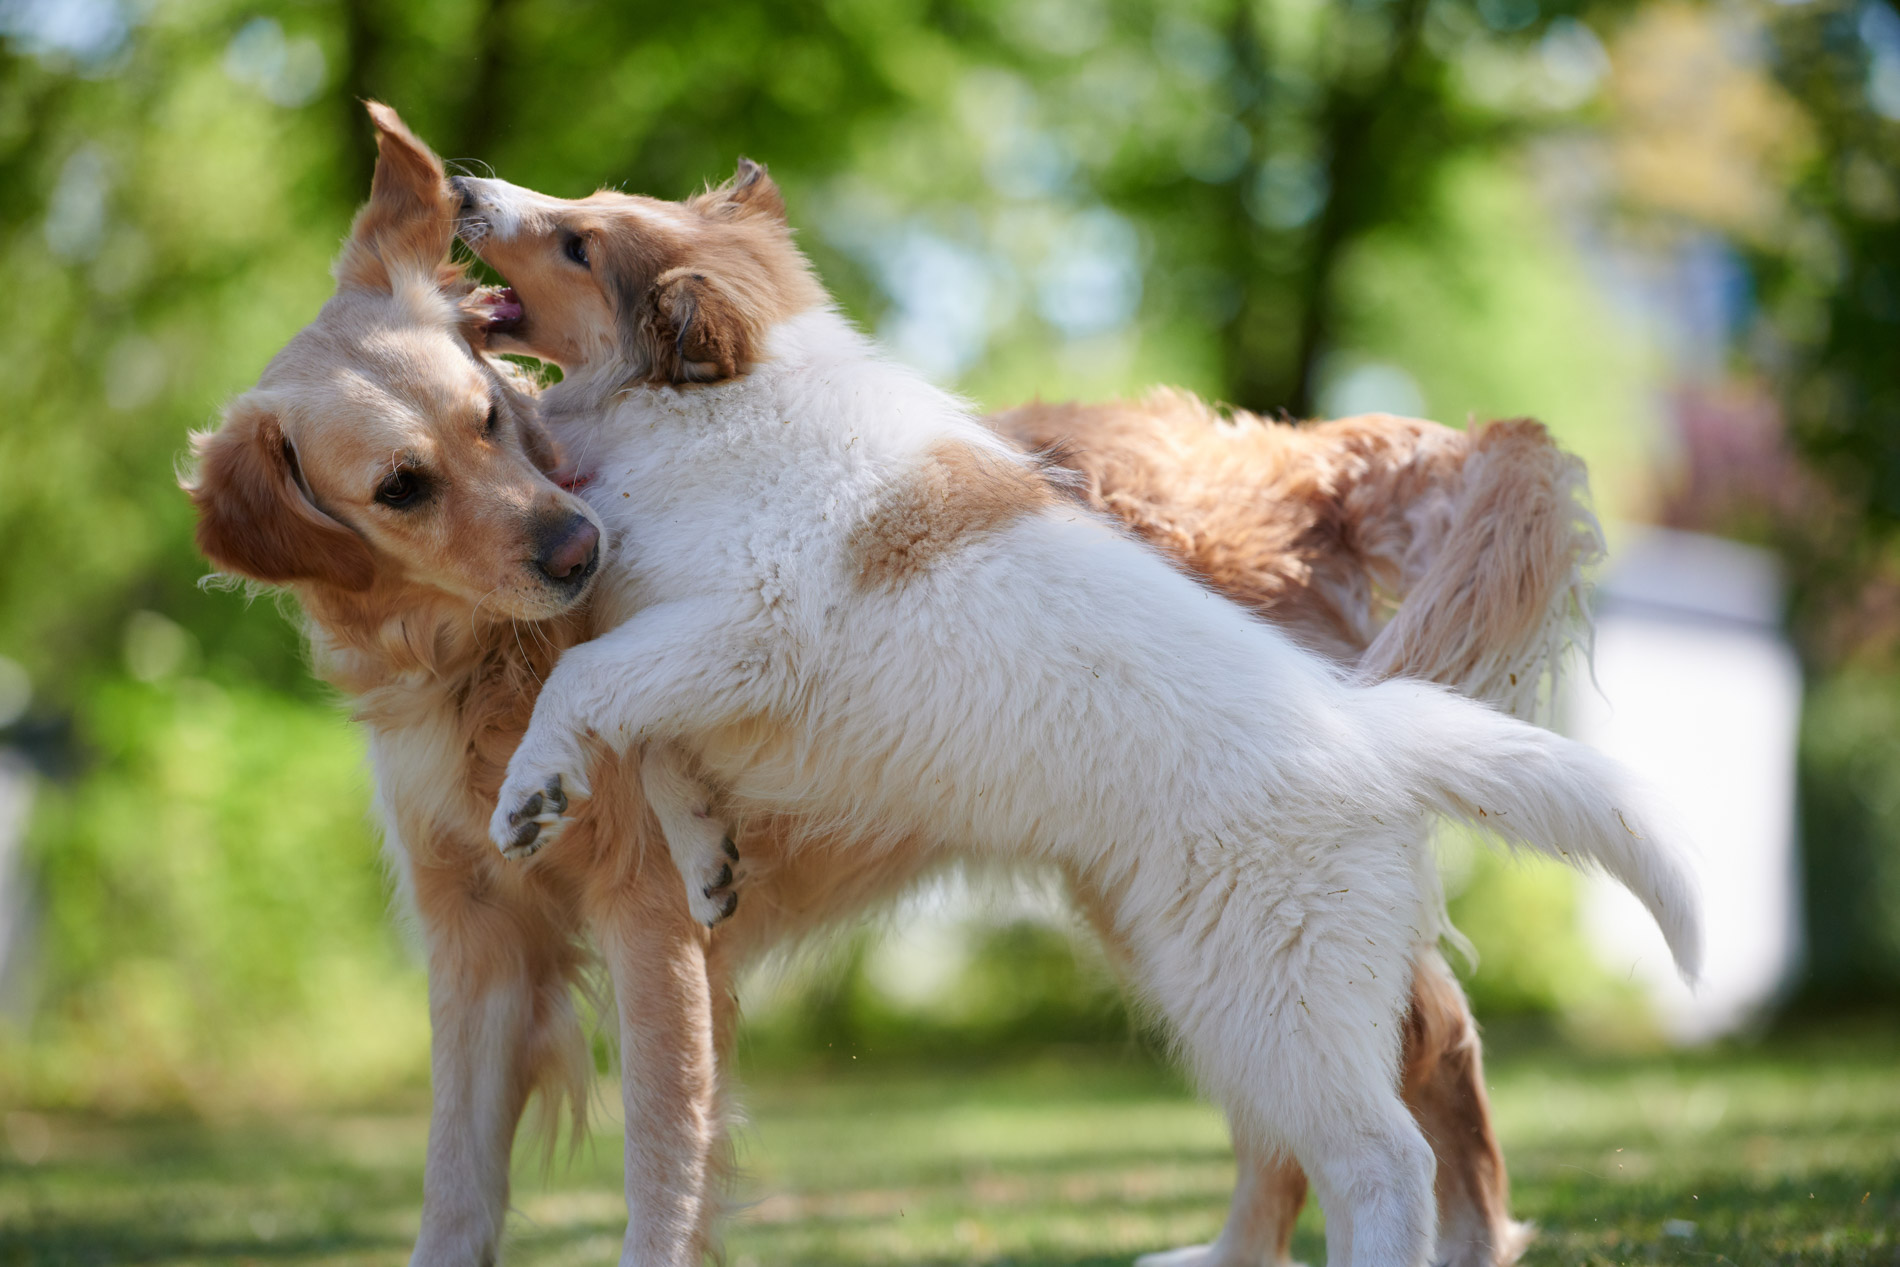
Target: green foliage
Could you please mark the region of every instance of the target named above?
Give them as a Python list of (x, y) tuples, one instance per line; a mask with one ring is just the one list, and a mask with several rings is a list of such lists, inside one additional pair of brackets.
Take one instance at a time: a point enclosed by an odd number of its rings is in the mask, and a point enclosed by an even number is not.
[(975, 921), (927, 930), (929, 965), (911, 963), (917, 932), (896, 923), (881, 934), (866, 930), (809, 959), (765, 975), (744, 992), (748, 1020), (744, 1048), (748, 1061), (796, 1064), (816, 1058), (835, 1065), (875, 1054), (879, 1058), (960, 1059), (1077, 1044), (1124, 1043), (1132, 1038), (1131, 1021), (1117, 983), (1092, 942), (1045, 921), (1024, 918), (1001, 922)]
[(1334, 357), (1348, 370), (1353, 361), (1379, 361), (1407, 368), (1419, 383), (1424, 414), (1456, 425), (1472, 419), (1531, 416), (1547, 424), (1558, 441), (1588, 463), (1597, 511), (1607, 519), (1641, 515), (1647, 488), (1635, 476), (1660, 419), (1650, 388), (1656, 376), (1656, 354), (1614, 312), (1562, 231), (1539, 213), (1531, 174), (1509, 156), (1493, 155), (1448, 162), (1439, 174), (1443, 212), (1423, 225), (1394, 225), (1367, 235), (1341, 265), (1342, 331)]
[[(116, 1084), (130, 1095), (192, 1095), (202, 1085), (329, 1089), (414, 1068), (415, 976), (387, 932), (348, 730), (306, 676), (291, 628), (270, 608), (198, 591), (190, 512), (171, 479), (190, 430), (209, 425), (328, 293), (326, 264), (366, 186), (372, 152), (357, 97), (389, 99), (442, 153), (563, 194), (606, 181), (673, 197), (726, 173), (740, 151), (770, 162), (811, 252), (849, 308), (996, 405), (1041, 392), (1103, 394), (1170, 380), (1256, 405), (1304, 408), (1336, 328), (1390, 329), (1418, 321), (1421, 305), (1374, 290), (1333, 292), (1340, 263), (1382, 226), (1420, 229), (1464, 197), (1437, 176), (1447, 156), (1488, 153), (1525, 115), (1515, 104), (1468, 99), (1453, 65), (1471, 50), (1527, 67), (1555, 9), (1493, 31), (1469, 4), (1362, 6), (1006, 3), (638, 6), (344, 0), (264, 7), (212, 2), (99, 8), (125, 27), (61, 45), (38, 4), (9, 9), (0, 61), (0, 174), (18, 195), (0, 206), (0, 253), (16, 302), (14, 403), (0, 445), (0, 655), (26, 666), (38, 701), (28, 738), (74, 718), (77, 779), (44, 788), (28, 859), (42, 904), (33, 1008), (7, 1043), (7, 1081), (57, 1099)], [(847, 970), (817, 1013), (854, 1041), (948, 1046), (1120, 1036), (1127, 1027), (1106, 977), (1057, 933), (1006, 927), (983, 936), (958, 987), (931, 1010), (897, 1005)], [(950, 313), (949, 346), (906, 345), (906, 332)], [(1433, 379), (1433, 399), (1487, 407), (1450, 372)], [(153, 637), (191, 650), (181, 678)]]
[(1864, 1007), (1879, 1000), (1900, 1001), (1900, 678), (1851, 668), (1813, 689), (1804, 709), (1800, 775), (1805, 847), (1803, 857), (1808, 945), (1809, 1003), (1833, 1007)]
[(1880, 0), (1826, 0), (1778, 10), (1770, 23), (1775, 71), (1783, 84), (1800, 100), (1817, 142), (1796, 193), (1799, 218), (1792, 232), (1764, 255), (1763, 270), (1777, 305), (1769, 310), (1790, 351), (1783, 394), (1798, 438), (1827, 471), (1836, 490), (1850, 501), (1859, 524), (1878, 539), (1900, 527), (1900, 372), (1896, 372), (1894, 350), (1900, 343), (1900, 11)]
[(1572, 873), (1543, 862), (1502, 858), (1481, 843), (1468, 846), (1468, 866), (1448, 907), (1454, 925), (1475, 949), (1476, 963), (1464, 966), (1455, 953), (1450, 958), (1463, 979), (1475, 1013), (1486, 1021), (1510, 1018), (1618, 1015), (1626, 1019), (1640, 1013), (1630, 991), (1622, 991), (1596, 963), (1583, 938), (1578, 918), (1579, 888)]
[(419, 966), (391, 927), (376, 846), (366, 818), (367, 778), (360, 739), (335, 710), (246, 684), (221, 686), (198, 676), (112, 683), (89, 695), (79, 729), (92, 769), (75, 785), (47, 787), (27, 845), (41, 899), (42, 1007), (26, 1029), (0, 1028), (0, 1086), (39, 1100), (198, 1101), (317, 1093), (334, 1097), (418, 1074), (425, 1063), (427, 1020)]

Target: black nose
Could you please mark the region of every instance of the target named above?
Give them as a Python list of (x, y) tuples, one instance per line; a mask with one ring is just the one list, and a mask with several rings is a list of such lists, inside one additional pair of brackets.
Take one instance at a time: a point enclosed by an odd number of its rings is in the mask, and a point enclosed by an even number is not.
[(474, 207), (474, 194), (464, 178), (458, 175), (450, 178), (451, 189), (460, 197), (460, 212), (465, 215), (471, 213)]
[(550, 580), (565, 587), (577, 587), (591, 576), (598, 562), (599, 531), (591, 521), (579, 514), (572, 514), (544, 526), (540, 539), (540, 549), (535, 560), (536, 567)]

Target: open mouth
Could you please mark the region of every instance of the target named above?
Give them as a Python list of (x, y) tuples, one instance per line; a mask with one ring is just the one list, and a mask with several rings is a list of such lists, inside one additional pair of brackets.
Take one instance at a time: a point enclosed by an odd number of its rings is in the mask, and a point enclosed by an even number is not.
[(484, 311), (484, 325), (489, 331), (506, 333), (518, 329), (524, 319), (524, 308), (512, 286), (481, 287), (474, 293), (473, 300), (476, 307)]

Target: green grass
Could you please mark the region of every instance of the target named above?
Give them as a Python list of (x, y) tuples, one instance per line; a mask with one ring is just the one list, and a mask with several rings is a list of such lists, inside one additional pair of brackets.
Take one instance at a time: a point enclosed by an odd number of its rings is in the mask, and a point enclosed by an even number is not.
[[(1138, 1251), (1208, 1238), (1217, 1228), (1232, 1172), (1220, 1118), (1139, 1056), (1081, 1052), (964, 1071), (882, 1067), (868, 1057), (820, 1072), (760, 1072), (750, 1080), (751, 1123), (741, 1137), (745, 1200), (727, 1239), (732, 1266), (895, 1264), (1124, 1264)], [(1516, 1211), (1544, 1228), (1529, 1263), (1896, 1264), (1900, 1251), (1900, 1031), (1830, 1031), (1750, 1049), (1661, 1058), (1582, 1058), (1543, 1046), (1493, 1054), (1494, 1106), (1514, 1175)], [(417, 1216), (427, 1115), (421, 1103), (360, 1112), (224, 1122), (7, 1113), (0, 1171), (0, 1263), (402, 1263)], [(524, 1147), (507, 1255), (514, 1264), (612, 1263), (620, 1232), (617, 1126), (607, 1121), (575, 1161), (544, 1180)], [(1295, 1249), (1311, 1263), (1323, 1259), (1320, 1220), (1308, 1210)]]

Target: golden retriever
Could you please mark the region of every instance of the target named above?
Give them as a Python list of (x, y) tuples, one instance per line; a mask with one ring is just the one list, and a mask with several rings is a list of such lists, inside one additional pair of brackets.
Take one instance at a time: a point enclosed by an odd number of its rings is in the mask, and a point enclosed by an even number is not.
[[(337, 265), (338, 293), (197, 446), (200, 546), (220, 569), (291, 590), (299, 600), (317, 671), (348, 694), (370, 735), (380, 809), (399, 882), (423, 929), (429, 959), (435, 1103), (416, 1262), (493, 1262), (507, 1204), (509, 1146), (532, 1091), (579, 1114), (588, 1067), (574, 1000), (598, 946), (618, 1008), (626, 1118), (627, 1262), (695, 1264), (710, 1245), (726, 1142), (721, 1076), (733, 1031), (732, 973), (760, 955), (889, 899), (956, 857), (936, 846), (885, 851), (874, 868), (826, 866), (822, 851), (783, 849), (800, 823), (755, 822), (741, 838), (749, 868), (746, 904), (713, 935), (693, 922), (630, 768), (594, 770), (594, 795), (556, 849), (531, 868), (508, 865), (486, 840), (487, 813), (540, 686), (563, 649), (592, 635), (586, 598), (599, 529), (586, 507), (547, 476), (559, 463), (524, 385), (483, 350), (495, 327), (555, 319), (555, 311), (478, 289), (446, 263), (458, 207), (437, 159), (386, 108), (372, 106), (381, 149), (374, 186)], [(1217, 415), (1187, 395), (1160, 392), (1141, 401), (1103, 406), (1029, 406), (996, 418), (1000, 430), (1030, 447), (1065, 442), (1088, 498), (1223, 591), (1368, 674), (1414, 673), (1522, 707), (1554, 664), (1596, 531), (1579, 502), (1581, 471), (1531, 422), (1498, 424), (1470, 433), (1379, 415), (1300, 429)], [(1440, 1257), (1461, 1264), (1513, 1262), (1526, 1236), (1507, 1216), (1505, 1170), (1489, 1123), (1475, 1029), (1456, 983), (1434, 951), (1416, 961), (1404, 1037), (1403, 1091), (1439, 1159)], [(1221, 1241), (1177, 1260), (1207, 1264), (1282, 1261), (1306, 1185), (1297, 1168), (1277, 1157), (1247, 1156)], [(1076, 897), (1107, 932), (1084, 886)], [(1381, 628), (1385, 597), (1403, 599)]]

